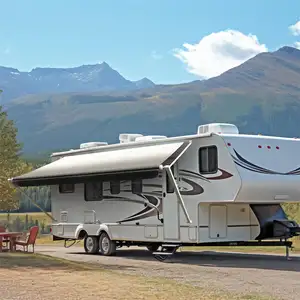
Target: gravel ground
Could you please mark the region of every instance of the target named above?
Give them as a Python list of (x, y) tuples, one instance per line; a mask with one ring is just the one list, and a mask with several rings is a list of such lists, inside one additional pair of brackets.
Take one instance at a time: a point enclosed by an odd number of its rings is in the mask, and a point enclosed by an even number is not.
[(210, 252), (178, 252), (170, 259), (163, 263), (154, 259), (150, 253), (142, 248), (139, 249), (119, 250), (117, 256), (113, 257), (106, 257), (99, 255), (86, 255), (81, 247), (64, 248), (63, 246), (36, 246), (36, 252), (69, 260), (97, 264), (102, 268), (117, 271), (123, 273), (157, 277), (160, 276), (195, 285), (205, 288), (221, 290), (244, 294), (257, 294), (269, 296), (275, 299), (300, 300), (300, 257), (293, 255), (291, 261), (286, 261), (283, 256), (275, 255), (264, 255)]

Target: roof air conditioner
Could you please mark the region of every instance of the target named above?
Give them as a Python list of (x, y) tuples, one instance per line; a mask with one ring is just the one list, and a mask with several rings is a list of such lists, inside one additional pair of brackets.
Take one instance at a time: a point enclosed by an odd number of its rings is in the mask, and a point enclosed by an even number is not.
[(81, 143), (80, 145), (80, 149), (92, 148), (102, 146), (108, 145), (108, 143), (106, 142), (88, 142), (86, 143)]
[(140, 134), (133, 134), (123, 133), (119, 135), (119, 139), (120, 143), (124, 143), (135, 142), (135, 141), (137, 137), (141, 137), (144, 135)]
[(145, 141), (154, 140), (163, 139), (167, 138), (167, 136), (157, 135), (153, 135), (151, 136), (147, 136), (137, 137), (135, 141), (138, 142)]
[(207, 124), (199, 126), (198, 125), (198, 129), (197, 133), (200, 134), (212, 133), (221, 134), (239, 134), (239, 131), (236, 125), (227, 123), (210, 123), (212, 124)]

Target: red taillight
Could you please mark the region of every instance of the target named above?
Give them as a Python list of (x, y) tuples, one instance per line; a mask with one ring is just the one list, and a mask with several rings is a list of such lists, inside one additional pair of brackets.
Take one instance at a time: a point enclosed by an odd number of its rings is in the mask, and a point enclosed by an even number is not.
[(52, 231), (52, 227), (50, 227), (50, 234)]

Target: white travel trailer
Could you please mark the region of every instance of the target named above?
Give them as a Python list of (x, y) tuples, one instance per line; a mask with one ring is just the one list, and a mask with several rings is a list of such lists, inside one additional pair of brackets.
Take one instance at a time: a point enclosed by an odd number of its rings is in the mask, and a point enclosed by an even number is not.
[(287, 252), (293, 243), (287, 239), (300, 234), (300, 229), (297, 223), (288, 219), (280, 204), (287, 202), (300, 202), (300, 139), (240, 134), (235, 125), (218, 123), (199, 126), (197, 134), (193, 135), (168, 138), (164, 136), (143, 136), (139, 134), (120, 134), (120, 144), (86, 143), (79, 149), (53, 154), (51, 163), (26, 174), (11, 179), (12, 183), (17, 187), (51, 185), (52, 216), (54, 221), (52, 225), (53, 239), (76, 240), (84, 239), (85, 252), (107, 255), (114, 255), (117, 248), (124, 246), (146, 246), (158, 259), (174, 253), (179, 246), (186, 245), (279, 245), (286, 246)]

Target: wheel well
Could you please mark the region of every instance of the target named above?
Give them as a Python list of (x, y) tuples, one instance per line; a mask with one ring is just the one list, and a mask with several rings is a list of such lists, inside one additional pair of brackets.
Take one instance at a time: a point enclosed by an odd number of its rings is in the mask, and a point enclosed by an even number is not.
[(106, 231), (102, 229), (99, 233), (99, 237), (100, 237), (102, 233), (106, 233), (107, 235), (107, 232)]
[(78, 236), (78, 239), (83, 239), (87, 234), (88, 233), (84, 230), (81, 230)]

